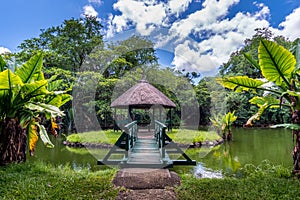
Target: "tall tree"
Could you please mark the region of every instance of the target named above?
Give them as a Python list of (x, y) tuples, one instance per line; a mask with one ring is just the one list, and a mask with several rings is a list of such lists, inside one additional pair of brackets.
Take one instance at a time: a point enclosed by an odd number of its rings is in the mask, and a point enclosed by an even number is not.
[(211, 107), (211, 99), (210, 92), (208, 88), (206, 79), (201, 79), (203, 80), (200, 80), (199, 84), (194, 87), (198, 101), (199, 105), (199, 109), (200, 117), (199, 125), (208, 125), (210, 121), (209, 119), (211, 112), (210, 113)]
[(96, 71), (100, 71), (106, 78), (120, 78), (124, 76), (128, 72), (133, 69), (137, 67), (149, 67), (157, 64), (158, 59), (155, 53), (154, 45), (151, 41), (144, 37), (133, 35), (127, 39), (107, 44), (104, 48), (98, 48), (90, 55), (89, 60), (89, 65), (84, 66), (86, 70)]
[(45, 55), (45, 59), (44, 66), (47, 68), (51, 67), (55, 67), (62, 68), (68, 70), (77, 71), (84, 62), (87, 57), (92, 51), (95, 47), (103, 45), (102, 40), (101, 30), (102, 26), (96, 17), (88, 16), (83, 17), (85, 18), (73, 19), (65, 20), (61, 25), (41, 30), (42, 32), (38, 37), (26, 40), (19, 46), (20, 51), (16, 57), (19, 58), (23, 61), (27, 60), (30, 57), (37, 51), (43, 51)]

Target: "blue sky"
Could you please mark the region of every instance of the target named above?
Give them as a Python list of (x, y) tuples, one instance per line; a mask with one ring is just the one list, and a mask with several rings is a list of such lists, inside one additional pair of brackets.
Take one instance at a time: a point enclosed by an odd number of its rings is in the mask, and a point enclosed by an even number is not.
[(210, 74), (216, 72), (217, 67), (228, 60), (230, 53), (239, 49), (246, 38), (250, 38), (255, 33), (254, 28), (267, 27), (277, 35), (282, 35), (293, 40), (300, 37), (300, 0), (259, 0), (255, 1), (245, 0), (146, 0), (115, 0), (111, 1), (101, 0), (3, 0), (1, 4), (0, 21), (1, 26), (0, 33), (0, 53), (4, 51), (18, 51), (17, 46), (26, 39), (38, 36), (41, 29), (59, 25), (66, 19), (78, 18), (84, 14), (97, 16), (104, 27), (105, 40), (112, 40), (116, 37), (122, 37), (122, 35), (138, 34), (152, 38), (158, 51), (158, 55), (162, 64), (173, 66), (178, 69), (186, 69), (192, 71), (197, 71), (203, 74)]

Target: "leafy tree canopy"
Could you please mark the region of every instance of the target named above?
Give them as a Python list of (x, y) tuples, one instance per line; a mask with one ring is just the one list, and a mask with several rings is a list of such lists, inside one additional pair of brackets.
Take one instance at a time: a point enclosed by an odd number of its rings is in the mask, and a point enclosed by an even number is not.
[(103, 46), (101, 31), (102, 26), (99, 21), (94, 17), (90, 16), (86, 16), (83, 18), (66, 20), (60, 25), (55, 27), (51, 27), (40, 31), (42, 32), (38, 37), (26, 40), (18, 46), (21, 52), (17, 53), (17, 58), (23, 61), (27, 60), (30, 57), (37, 51), (43, 51), (45, 55), (45, 60), (44, 65), (46, 68), (53, 67), (63, 68), (64, 69), (73, 71), (77, 71), (81, 65), (82, 65), (86, 58), (96, 46)]

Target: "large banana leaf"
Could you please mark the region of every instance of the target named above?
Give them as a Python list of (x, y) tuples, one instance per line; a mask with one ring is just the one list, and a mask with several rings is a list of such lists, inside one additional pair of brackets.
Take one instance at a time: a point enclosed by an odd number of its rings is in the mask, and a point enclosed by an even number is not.
[(28, 83), (32, 81), (34, 77), (36, 78), (40, 76), (41, 68), (42, 70), (43, 57), (41, 53), (39, 53), (31, 58), (19, 68), (18, 67), (15, 73), (21, 78), (24, 83)]
[(36, 144), (38, 140), (38, 133), (36, 123), (34, 120), (32, 120), (29, 125), (28, 128), (28, 137), (29, 149), (30, 155), (33, 155), (34, 153)]
[(7, 69), (2, 72), (0, 72), (0, 90), (11, 90), (15, 87), (19, 87), (24, 85), (24, 84), (20, 78), (11, 71), (12, 70)]
[(66, 103), (71, 100), (71, 95), (67, 94), (59, 94), (57, 95), (53, 96), (55, 97), (51, 97), (51, 99), (46, 103), (54, 106), (55, 106), (59, 108), (60, 107)]
[(284, 128), (294, 130), (300, 130), (300, 125), (298, 124), (279, 124), (275, 125), (269, 127), (271, 128)]
[(22, 98), (24, 98), (26, 99), (41, 95), (44, 95), (50, 93), (46, 88), (47, 84), (48, 84), (47, 80), (43, 80), (41, 81), (36, 81), (31, 83), (27, 83), (21, 88)]
[(45, 145), (50, 148), (53, 148), (54, 146), (50, 139), (49, 138), (46, 130), (44, 126), (37, 123), (36, 124), (39, 128), (40, 131), (39, 132), (40, 137), (44, 144)]
[(225, 119), (227, 126), (231, 126), (233, 122), (235, 122), (237, 118), (238, 117), (234, 115), (235, 113), (235, 111), (231, 112), (229, 112), (225, 115)]
[(44, 104), (46, 103), (41, 103), (37, 102), (39, 103), (29, 103), (25, 104), (25, 108), (29, 109), (30, 110), (37, 111), (43, 113), (45, 113), (48, 120), (49, 119), (54, 118), (58, 116), (64, 116), (64, 113), (57, 107), (52, 105)]
[(300, 39), (298, 38), (296, 42), (295, 49), (295, 55), (297, 68), (300, 68)]
[(259, 70), (260, 70), (260, 67), (258, 61), (254, 59), (250, 53), (244, 53), (245, 58), (250, 62), (248, 63), (251, 63), (253, 67), (254, 67)]
[(268, 96), (262, 97), (255, 97), (248, 101), (252, 104), (254, 104), (258, 106), (259, 108), (258, 112), (251, 117), (250, 117), (246, 123), (246, 126), (252, 126), (254, 120), (259, 120), (261, 116), (264, 112), (266, 109), (271, 108), (278, 108), (280, 105), (280, 100), (273, 97), (269, 95)]
[(246, 76), (235, 76), (235, 77), (217, 78), (216, 81), (223, 86), (229, 89), (236, 90), (234, 91), (240, 92), (244, 90), (244, 91), (248, 91), (250, 90), (254, 92), (262, 85), (265, 84), (263, 81), (255, 79), (250, 78)]
[(258, 51), (259, 63), (263, 76), (269, 81), (273, 82), (277, 85), (282, 87), (283, 83), (284, 83), (286, 87), (289, 87), (290, 83), (290, 79), (295, 68), (296, 62), (296, 60), (292, 53), (288, 51), (288, 50), (279, 45), (274, 42), (266, 40), (262, 40), (259, 46)]
[(280, 100), (273, 97), (274, 96), (268, 95), (264, 97), (257, 97), (259, 96), (254, 97), (248, 101), (252, 104), (254, 104), (258, 106), (259, 107), (263, 107), (261, 106), (267, 105), (271, 108), (278, 108), (280, 104)]

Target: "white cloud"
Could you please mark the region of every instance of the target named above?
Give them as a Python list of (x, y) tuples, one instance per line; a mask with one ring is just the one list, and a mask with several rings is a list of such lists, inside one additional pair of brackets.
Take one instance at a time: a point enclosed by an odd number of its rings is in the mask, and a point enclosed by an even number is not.
[(199, 32), (201, 34), (200, 32), (204, 29), (205, 31), (205, 26), (207, 26), (213, 23), (217, 23), (220, 18), (224, 17), (228, 13), (228, 9), (235, 4), (239, 2), (239, 0), (218, 0), (220, 1), (212, 0), (207, 0), (202, 3), (203, 9), (200, 10), (193, 13), (189, 15), (186, 19), (180, 20), (174, 23), (173, 24), (170, 30), (173, 35), (173, 37), (177, 37), (185, 38), (189, 36), (193, 31)]
[(96, 17), (98, 16), (98, 12), (96, 11), (92, 5), (85, 5), (83, 8), (83, 14), (86, 15)]
[(215, 70), (215, 64), (208, 55), (201, 55), (199, 50), (192, 41), (186, 41), (182, 44), (180, 44), (176, 46), (174, 53), (175, 54), (174, 59), (172, 62), (173, 65), (175, 65), (175, 69), (180, 70), (184, 69), (187, 71), (207, 72)]
[[(228, 61), (231, 53), (241, 48), (246, 38), (251, 38), (255, 33), (255, 28), (269, 27), (269, 23), (265, 18), (269, 17), (269, 8), (261, 4), (259, 11), (253, 14), (247, 13), (238, 13), (231, 19), (226, 18), (229, 7), (238, 2), (236, 1), (219, 1), (218, 4), (211, 4), (215, 1), (208, 1), (204, 2), (206, 6), (203, 9), (192, 14), (185, 19), (174, 23), (171, 29), (171, 36), (164, 37), (163, 42), (170, 42), (176, 38), (177, 45), (183, 49), (182, 45), (184, 45), (184, 51), (178, 51), (179, 49), (175, 47), (175, 56), (173, 63), (177, 68), (183, 68), (183, 62), (175, 57), (183, 54), (186, 60), (193, 62), (197, 67), (192, 67), (192, 69), (198, 69), (199, 72), (205, 72), (216, 69), (223, 63)], [(192, 34), (199, 38), (200, 42), (198, 42), (198, 48), (192, 47), (185, 42), (186, 39)], [(199, 60), (195, 59), (197, 54)]]
[(168, 6), (170, 13), (175, 14), (178, 18), (179, 14), (185, 11), (186, 11), (186, 10), (191, 2), (193, 1), (191, 0), (169, 0), (168, 2)]
[(119, 11), (123, 14), (115, 16), (111, 20), (112, 27), (117, 33), (126, 29), (128, 24), (132, 24), (136, 26), (138, 32), (143, 35), (149, 35), (156, 27), (161, 25), (166, 16), (165, 5), (162, 3), (158, 3), (154, 1), (147, 1), (125, 0), (120, 0), (113, 5), (114, 9)]
[[(260, 28), (269, 27), (270, 9), (262, 3), (253, 3), (259, 10), (254, 13), (240, 12), (230, 18), (228, 16), (230, 8), (238, 4), (241, 0), (207, 0), (203, 1), (201, 9), (192, 13), (184, 18), (179, 18), (179, 15), (187, 10), (193, 0), (172, 0), (168, 1), (148, 0), (143, 1), (139, 0), (118, 0), (114, 5), (114, 9), (122, 13), (114, 16), (109, 15), (107, 36), (112, 36), (117, 33), (133, 28), (142, 35), (149, 35), (156, 40), (156, 48), (164, 48), (174, 52), (174, 59), (172, 63), (178, 70), (196, 71), (202, 73), (215, 72), (220, 65), (228, 61), (231, 53), (241, 48), (246, 38), (251, 38), (255, 33), (255, 28)], [(294, 27), (300, 27), (298, 18), (293, 15), (282, 24), (285, 28)], [(299, 16), (300, 11), (293, 11)]]
[(102, 4), (102, 1), (100, 0), (88, 0), (89, 3), (92, 3), (100, 5)]
[(8, 53), (12, 53), (11, 52), (8, 48), (2, 47), (0, 47), (0, 54)]
[(300, 7), (299, 7), (296, 9), (289, 15), (285, 18), (285, 22), (284, 20), (279, 26), (283, 29), (281, 31), (277, 31), (277, 33), (281, 34), (287, 37), (292, 40), (296, 39), (300, 37), (300, 28), (299, 30), (300, 24)]

